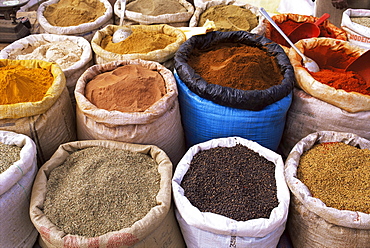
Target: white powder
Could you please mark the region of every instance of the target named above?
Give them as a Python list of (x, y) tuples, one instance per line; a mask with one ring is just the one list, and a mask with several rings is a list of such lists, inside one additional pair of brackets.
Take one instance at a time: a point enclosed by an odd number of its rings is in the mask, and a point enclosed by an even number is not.
[(70, 67), (74, 64), (79, 61), (82, 53), (82, 48), (75, 43), (69, 40), (64, 40), (62, 41), (52, 41), (54, 42), (40, 41), (36, 42), (33, 44), (29, 44), (29, 47), (25, 49), (13, 51), (9, 56), (10, 59), (25, 60), (33, 59), (37, 59), (57, 63), (62, 69), (66, 69)]

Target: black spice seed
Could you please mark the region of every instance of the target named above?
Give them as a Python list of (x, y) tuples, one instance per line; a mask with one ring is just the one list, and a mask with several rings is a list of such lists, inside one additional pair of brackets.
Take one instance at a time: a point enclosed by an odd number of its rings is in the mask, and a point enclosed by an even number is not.
[(210, 212), (222, 215), (238, 221), (245, 221), (250, 219), (263, 218), (269, 218), (271, 212), (278, 204), (275, 174), (275, 164), (269, 161), (244, 145), (238, 144), (233, 147), (217, 147), (201, 151), (196, 154), (191, 161), (189, 169), (182, 180), (181, 184), (189, 201), (202, 212)]

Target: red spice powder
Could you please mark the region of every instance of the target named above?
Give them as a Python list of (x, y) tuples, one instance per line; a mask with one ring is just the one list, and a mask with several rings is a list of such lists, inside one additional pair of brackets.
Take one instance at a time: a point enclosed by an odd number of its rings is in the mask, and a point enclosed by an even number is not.
[(318, 72), (314, 73), (310, 73), (316, 80), (327, 85), (335, 88), (336, 89), (341, 89), (347, 92), (356, 92), (367, 95), (370, 95), (370, 84), (365, 81), (359, 74), (353, 71), (345, 71), (345, 69), (331, 68), (333, 69), (322, 69)]

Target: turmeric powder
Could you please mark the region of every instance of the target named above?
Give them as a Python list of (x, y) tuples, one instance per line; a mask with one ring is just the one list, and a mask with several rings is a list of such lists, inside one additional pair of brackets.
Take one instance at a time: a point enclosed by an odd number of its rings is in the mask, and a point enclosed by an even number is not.
[(21, 65), (7, 65), (0, 68), (0, 105), (12, 104), (26, 102), (34, 102), (41, 101), (52, 84), (54, 80), (54, 77), (51, 72), (45, 69), (39, 68), (28, 68)]
[(106, 50), (114, 53), (123, 54), (148, 53), (155, 50), (163, 49), (170, 44), (175, 42), (177, 38), (176, 36), (171, 36), (167, 34), (154, 31), (147, 31), (134, 29), (131, 35), (121, 42), (115, 43), (112, 42), (112, 36), (107, 36), (103, 39), (101, 43), (101, 47)]

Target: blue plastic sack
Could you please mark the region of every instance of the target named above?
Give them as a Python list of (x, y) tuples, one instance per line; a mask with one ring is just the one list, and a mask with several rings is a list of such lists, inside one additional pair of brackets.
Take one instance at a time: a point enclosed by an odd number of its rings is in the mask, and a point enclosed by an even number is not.
[(220, 105), (206, 99), (200, 97), (191, 91), (182, 81), (175, 70), (174, 75), (178, 86), (179, 96), (179, 100), (181, 116), (185, 134), (186, 143), (188, 147), (203, 142), (213, 139), (237, 136), (254, 141), (271, 150), (276, 151), (279, 145), (285, 127), (286, 115), (292, 101), (292, 93), (278, 101), (270, 105), (259, 111), (254, 111), (234, 108)]

